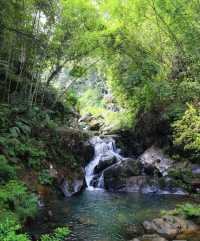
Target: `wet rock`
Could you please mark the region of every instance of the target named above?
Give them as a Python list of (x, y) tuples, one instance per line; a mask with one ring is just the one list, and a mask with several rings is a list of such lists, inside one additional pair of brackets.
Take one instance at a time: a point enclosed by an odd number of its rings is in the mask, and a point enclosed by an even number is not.
[(94, 172), (95, 174), (101, 172), (108, 167), (116, 163), (117, 161), (116, 157), (112, 154), (108, 155), (106, 155), (102, 156), (100, 160), (98, 165), (95, 167)]
[(200, 238), (200, 228), (199, 230), (191, 232), (185, 231), (184, 233), (180, 234), (177, 235), (176, 240), (177, 241), (186, 240), (190, 241), (188, 240), (193, 241), (198, 241), (200, 240), (199, 236)]
[(144, 234), (144, 230), (143, 226), (138, 224), (139, 225), (135, 224), (129, 224), (125, 226), (124, 229), (124, 234), (125, 238), (130, 239), (135, 238), (143, 234)]
[(192, 173), (195, 174), (200, 174), (200, 166), (194, 165), (192, 168)]
[(174, 161), (165, 156), (162, 150), (157, 147), (153, 146), (152, 147), (146, 150), (139, 158), (141, 162), (144, 167), (145, 172), (150, 175), (153, 175), (157, 170), (162, 176), (166, 176), (168, 172), (166, 171), (172, 166), (173, 162)]
[(106, 189), (112, 189), (116, 190), (121, 188), (125, 186), (126, 184), (127, 178), (131, 177), (132, 176), (136, 176), (140, 174), (140, 165), (138, 161), (134, 159), (128, 158), (113, 165), (104, 170), (104, 184)]
[(169, 239), (173, 239), (179, 234), (186, 232), (194, 232), (199, 229), (199, 227), (191, 221), (187, 220), (184, 219), (180, 217), (170, 216), (163, 216), (165, 217), (153, 219), (152, 221), (146, 221), (143, 223), (144, 229), (148, 232), (153, 233), (157, 233), (162, 236)]
[(136, 238), (130, 241), (168, 241), (166, 239), (162, 237), (157, 234), (148, 234), (150, 235), (147, 234), (145, 235), (141, 236), (143, 237)]
[(126, 179), (125, 182), (124, 186), (121, 189), (120, 187), (120, 191), (129, 192), (133, 192), (150, 193), (159, 193), (160, 190), (158, 184), (155, 179), (151, 178), (151, 177), (139, 175), (140, 176), (133, 176)]
[(92, 117), (92, 114), (90, 113), (86, 113), (86, 114), (82, 116), (79, 120), (79, 122), (87, 122), (91, 121)]
[(96, 221), (94, 219), (87, 217), (81, 217), (77, 220), (80, 224), (89, 226), (93, 226), (97, 225)]
[(83, 156), (86, 163), (87, 163), (93, 158), (94, 154), (94, 147), (89, 143), (91, 142), (87, 141), (85, 142), (84, 142), (83, 146), (82, 150), (83, 148)]
[(100, 175), (95, 175), (91, 181), (90, 185), (94, 187), (98, 187), (98, 186)]
[(96, 119), (94, 119), (90, 121), (89, 124), (90, 127), (88, 128), (92, 131), (99, 131), (100, 129), (103, 125), (104, 124), (100, 121)]
[(60, 188), (65, 197), (70, 197), (78, 193), (84, 188), (85, 184), (84, 179), (76, 179), (76, 178), (70, 181), (69, 181), (65, 178), (62, 183), (61, 182)]
[(197, 192), (200, 192), (200, 178), (196, 178), (192, 180), (191, 185), (193, 190)]

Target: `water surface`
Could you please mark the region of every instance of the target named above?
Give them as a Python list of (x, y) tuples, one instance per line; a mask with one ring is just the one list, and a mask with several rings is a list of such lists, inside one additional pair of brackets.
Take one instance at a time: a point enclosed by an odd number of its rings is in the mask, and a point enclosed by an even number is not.
[[(185, 201), (183, 196), (177, 196), (133, 193), (109, 193), (101, 190), (91, 191), (86, 190), (85, 192), (69, 199), (53, 200), (49, 203), (48, 210), (51, 210), (52, 214), (50, 218), (45, 217), (44, 212), (38, 219), (37, 223), (31, 227), (31, 232), (34, 233), (39, 234), (47, 232), (57, 226), (61, 226), (66, 225), (70, 226), (72, 230), (72, 234), (69, 240), (82, 241), (122, 241), (126, 240), (124, 235), (125, 225), (143, 222), (144, 220), (151, 219), (159, 215), (160, 211), (164, 209), (166, 210), (174, 208), (179, 203)], [(44, 217), (47, 220), (44, 222)]]

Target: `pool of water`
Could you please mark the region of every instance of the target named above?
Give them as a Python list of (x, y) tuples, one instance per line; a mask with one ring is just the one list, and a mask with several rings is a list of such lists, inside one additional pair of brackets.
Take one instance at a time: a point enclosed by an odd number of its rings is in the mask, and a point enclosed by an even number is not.
[(164, 209), (166, 210), (174, 208), (177, 204), (185, 201), (183, 196), (176, 196), (132, 193), (110, 193), (103, 191), (85, 191), (85, 192), (69, 199), (56, 200), (52, 200), (47, 208), (49, 214), (41, 212), (40, 216), (35, 224), (31, 226), (31, 233), (39, 235), (43, 233), (51, 231), (54, 227), (68, 225), (72, 230), (72, 234), (69, 240), (80, 241), (122, 241), (126, 240), (124, 235), (125, 225), (143, 222), (144, 220), (151, 219), (159, 215), (160, 211)]

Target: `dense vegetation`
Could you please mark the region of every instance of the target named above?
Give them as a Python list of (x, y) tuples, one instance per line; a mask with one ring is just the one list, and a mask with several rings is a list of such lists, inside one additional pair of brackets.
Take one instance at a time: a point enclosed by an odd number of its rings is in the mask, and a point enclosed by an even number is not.
[[(179, 160), (188, 160), (199, 163), (200, 151), (200, 115), (199, 110), (200, 94), (200, 61), (199, 50), (200, 29), (199, 1), (195, 0), (188, 1), (184, 0), (104, 0), (100, 1), (84, 0), (22, 0), (1, 1), (0, 16), (0, 158), (0, 239), (7, 241), (28, 240), (28, 236), (19, 234), (20, 227), (25, 223), (28, 218), (33, 218), (37, 213), (37, 201), (36, 189), (32, 190), (23, 177), (25, 172), (36, 172), (35, 178), (41, 185), (50, 185), (55, 181), (49, 172), (49, 164), (54, 161), (58, 166), (66, 162), (71, 170), (78, 169), (84, 163), (79, 154), (73, 149), (75, 144), (69, 143), (68, 149), (63, 153), (61, 144), (57, 145), (59, 137), (56, 128), (60, 126), (78, 128), (76, 109), (82, 114), (89, 112), (97, 117), (102, 116), (106, 125), (116, 130), (123, 129), (134, 131), (140, 131), (144, 122), (152, 135), (159, 131), (160, 123), (164, 123), (166, 145), (170, 146), (172, 154)], [(55, 235), (41, 237), (42, 241), (58, 241), (70, 231), (63, 229), (58, 229)], [(57, 85), (60, 79), (60, 74), (64, 72), (62, 87)], [(79, 133), (78, 139), (85, 138)], [(183, 209), (187, 214), (189, 209)]]

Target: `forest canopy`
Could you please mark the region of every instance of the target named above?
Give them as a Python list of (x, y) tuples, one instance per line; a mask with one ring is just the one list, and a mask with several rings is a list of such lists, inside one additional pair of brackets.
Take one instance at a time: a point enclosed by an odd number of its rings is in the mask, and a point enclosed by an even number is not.
[[(93, 134), (117, 134), (121, 139), (121, 144), (131, 148), (131, 154), (134, 158), (155, 144), (162, 148), (175, 162), (180, 160), (184, 167), (172, 171), (176, 183), (183, 184), (190, 192), (192, 187), (190, 180), (194, 177), (191, 170), (187, 170), (188, 165), (199, 164), (200, 152), (200, 0), (5, 0), (1, 0), (0, 7), (0, 187), (0, 240), (6, 241), (31, 240), (26, 234), (21, 234), (25, 223), (34, 219), (38, 212), (39, 199), (50, 186), (52, 192), (65, 180), (65, 185), (74, 184), (72, 175), (82, 178), (85, 188), (84, 167), (94, 153), (85, 142)], [(39, 240), (62, 241), (71, 231), (65, 227), (56, 229), (54, 233), (41, 236)], [(188, 205), (183, 211), (192, 217), (198, 209)], [(95, 128), (87, 130), (88, 125), (83, 119), (89, 117)], [(48, 212), (45, 223), (54, 215)], [(199, 191), (199, 181), (197, 185)]]
[[(198, 0), (187, 1), (183, 0), (100, 0), (68, 0), (50, 1), (26, 0), (20, 1), (13, 0), (1, 2), (0, 14), (0, 79), (1, 99), (9, 103), (17, 99), (31, 107), (35, 104), (44, 105), (47, 93), (51, 92), (62, 71), (67, 70), (68, 75), (58, 99), (66, 98), (72, 85), (76, 84), (76, 95), (82, 95), (79, 106), (85, 106), (84, 94), (88, 98), (87, 93), (83, 92), (78, 83), (86, 83), (89, 74), (94, 73), (102, 77), (105, 86), (104, 91), (112, 94), (115, 102), (123, 112), (119, 118), (123, 127), (133, 127), (144, 114), (149, 112), (157, 113), (155, 117), (166, 120), (170, 125), (181, 118), (187, 109), (187, 103), (197, 109), (200, 97), (199, 62), (200, 64), (199, 47), (200, 32), (199, 27), (200, 19), (199, 15), (200, 5)], [(93, 105), (99, 109), (85, 108), (99, 114), (104, 112), (105, 103), (101, 101)], [(109, 117), (108, 124), (117, 118), (114, 113), (108, 113)]]

